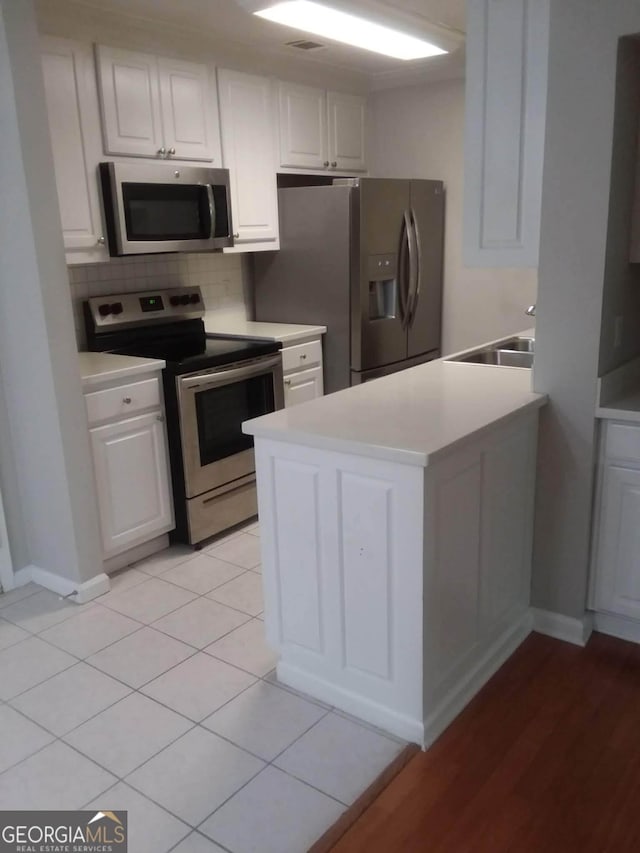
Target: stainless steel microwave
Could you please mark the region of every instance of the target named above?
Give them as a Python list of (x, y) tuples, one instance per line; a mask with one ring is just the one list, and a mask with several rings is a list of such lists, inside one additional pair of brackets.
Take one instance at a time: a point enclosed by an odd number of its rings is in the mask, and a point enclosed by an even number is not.
[(169, 252), (191, 252), (221, 249), (233, 245), (229, 174), (228, 170), (161, 164), (138, 164), (106, 162), (100, 164), (99, 169), (110, 255), (115, 256)]

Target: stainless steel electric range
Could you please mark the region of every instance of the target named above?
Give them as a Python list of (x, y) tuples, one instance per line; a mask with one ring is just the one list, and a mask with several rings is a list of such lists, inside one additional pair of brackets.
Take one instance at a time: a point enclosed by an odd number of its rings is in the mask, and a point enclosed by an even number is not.
[(173, 540), (198, 545), (208, 538), (257, 514), (253, 438), (242, 433), (241, 422), (284, 407), (280, 343), (206, 338), (203, 321), (204, 305), (200, 288), (184, 287), (169, 290), (137, 292), (90, 298), (84, 305), (88, 348), (92, 350), (163, 359), (166, 363), (163, 378), (176, 522)]

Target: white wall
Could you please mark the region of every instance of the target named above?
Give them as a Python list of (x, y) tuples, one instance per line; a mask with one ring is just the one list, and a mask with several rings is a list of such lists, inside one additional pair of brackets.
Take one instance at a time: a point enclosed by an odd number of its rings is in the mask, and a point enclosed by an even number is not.
[(371, 126), (369, 154), (372, 174), (381, 177), (417, 177), (444, 180), (446, 187), (446, 210), (443, 319), (443, 352), (448, 353), (528, 328), (532, 321), (523, 313), (527, 306), (536, 301), (536, 270), (484, 269), (464, 267), (462, 261), (463, 160), (464, 130), (464, 80), (453, 80), (375, 93), (371, 99)]
[(3, 493), (4, 500), (21, 513), (29, 561), (37, 567), (79, 583), (102, 572), (99, 532), (86, 418), (77, 363), (76, 347), (49, 138), (35, 17), (31, 0), (0, 0), (0, 109), (3, 153), (0, 164), (0, 357), (7, 421), (1, 425), (4, 449), (8, 434), (18, 480), (16, 492)]
[(537, 340), (534, 388), (549, 394), (551, 401), (541, 419), (532, 600), (536, 606), (580, 618), (585, 608), (591, 525), (591, 508), (595, 455), (595, 426), (594, 415), (610, 198), (618, 37), (640, 31), (640, 4), (635, 0), (551, 0), (548, 90), (539, 269)]

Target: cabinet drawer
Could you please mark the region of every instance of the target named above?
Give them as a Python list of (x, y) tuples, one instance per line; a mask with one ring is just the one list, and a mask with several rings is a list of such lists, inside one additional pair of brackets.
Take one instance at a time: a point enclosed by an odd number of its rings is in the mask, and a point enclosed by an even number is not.
[(300, 344), (282, 349), (283, 372), (295, 371), (321, 364), (322, 358), (322, 349), (320, 340)]
[(156, 376), (148, 379), (118, 386), (114, 388), (96, 391), (85, 394), (85, 398), (89, 424), (129, 416), (149, 408), (160, 407), (161, 401), (159, 380)]
[(605, 453), (608, 458), (618, 458), (636, 460), (640, 463), (640, 425), (608, 423), (606, 432)]

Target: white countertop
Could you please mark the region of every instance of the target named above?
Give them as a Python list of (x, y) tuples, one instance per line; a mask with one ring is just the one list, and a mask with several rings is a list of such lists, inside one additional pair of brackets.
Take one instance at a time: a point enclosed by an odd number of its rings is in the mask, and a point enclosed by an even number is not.
[(299, 443), (304, 445), (422, 466), (472, 436), (492, 428), (517, 413), (544, 405), (548, 398), (531, 390), (531, 371), (527, 369), (449, 362), (440, 359), (246, 422), (242, 428), (255, 436)]
[(162, 360), (96, 352), (78, 352), (81, 379), (85, 388), (109, 381), (162, 370), (166, 362)]
[(290, 343), (326, 333), (326, 326), (273, 323), (224, 318), (217, 320), (214, 316), (206, 315), (205, 320), (205, 330), (207, 334), (211, 334), (234, 338), (276, 341), (284, 343)]

